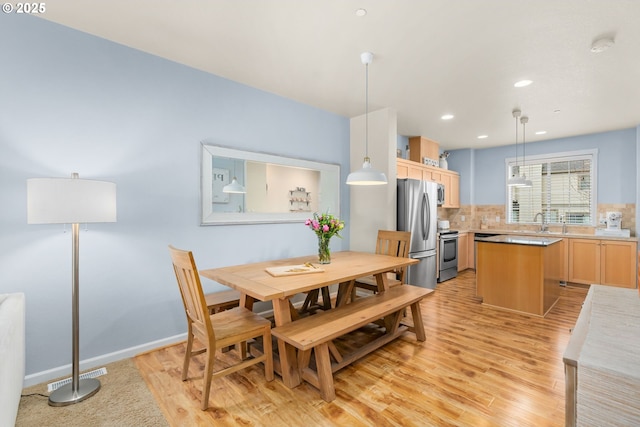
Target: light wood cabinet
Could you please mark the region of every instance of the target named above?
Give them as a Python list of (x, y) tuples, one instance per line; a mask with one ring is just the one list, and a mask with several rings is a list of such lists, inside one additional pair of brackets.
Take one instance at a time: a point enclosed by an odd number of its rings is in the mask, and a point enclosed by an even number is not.
[(637, 242), (616, 240), (582, 239), (571, 238), (569, 242), (569, 254), (568, 281), (583, 284), (597, 284), (630, 288), (636, 288), (636, 262)]
[(402, 179), (406, 178), (422, 180), (434, 182), (444, 185), (445, 189), (445, 199), (442, 207), (447, 208), (460, 208), (459, 184), (460, 180), (457, 172), (447, 170), (421, 164), (414, 161), (403, 159), (397, 159), (397, 178)]
[(469, 260), (468, 256), (469, 256), (468, 250), (469, 240), (469, 234), (465, 232), (466, 233), (459, 233), (458, 244), (458, 272), (462, 271), (469, 268)]
[(410, 160), (422, 164), (425, 157), (437, 163), (439, 158), (439, 145), (437, 142), (424, 137), (419, 136), (409, 138), (410, 156)]
[(478, 297), (482, 297), (483, 304), (499, 307), (540, 316), (544, 316), (558, 300), (560, 291), (559, 281), (559, 274), (560, 246), (556, 243), (547, 246), (520, 244), (512, 244), (480, 241), (477, 248), (476, 291)]
[(476, 249), (475, 238), (475, 234), (470, 232), (466, 234), (468, 234), (468, 245), (467, 250), (468, 258), (468, 268), (475, 269), (476, 267), (475, 262), (476, 255), (475, 251)]
[(449, 207), (460, 208), (460, 192), (459, 188), (460, 184), (460, 179), (458, 174), (450, 174), (450, 181), (448, 186), (445, 192), (445, 202), (444, 207)]
[(621, 287), (632, 288), (636, 288), (636, 262), (637, 242), (606, 240), (601, 242), (601, 284)]

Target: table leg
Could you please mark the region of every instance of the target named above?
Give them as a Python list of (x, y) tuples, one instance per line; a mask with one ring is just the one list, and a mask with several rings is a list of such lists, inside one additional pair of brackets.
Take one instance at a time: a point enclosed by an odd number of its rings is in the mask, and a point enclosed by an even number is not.
[(336, 300), (336, 307), (346, 304), (351, 297), (352, 291), (355, 286), (355, 280), (351, 280), (351, 281), (339, 283), (338, 294)]
[(420, 301), (419, 301), (411, 305), (411, 310), (413, 319), (414, 327), (414, 332), (418, 341), (422, 341), (422, 342), (426, 341), (426, 335), (422, 318), (420, 306)]
[(375, 275), (377, 284), (378, 286), (378, 292), (383, 292), (389, 289), (389, 284), (388, 280), (387, 275), (386, 273), (380, 273)]
[(241, 293), (240, 298), (239, 305), (246, 308), (251, 311), (253, 311), (253, 307), (255, 299), (250, 296), (246, 295), (248, 294)]
[[(279, 339), (278, 342), (279, 357), (283, 382), (287, 387), (292, 388), (298, 386), (301, 382), (297, 361), (296, 348)], [(280, 326), (292, 322), (291, 313), (289, 307), (289, 301), (287, 298), (273, 299), (274, 318), (276, 326)]]

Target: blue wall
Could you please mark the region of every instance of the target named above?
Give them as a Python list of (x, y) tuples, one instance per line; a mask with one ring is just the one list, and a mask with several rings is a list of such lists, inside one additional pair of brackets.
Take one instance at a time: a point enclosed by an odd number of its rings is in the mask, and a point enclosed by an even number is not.
[[(80, 235), (81, 359), (127, 354), (127, 350), (186, 332), (185, 318), (166, 245), (193, 250), (200, 269), (317, 252), (317, 237), (302, 224), (214, 226), (200, 227), (200, 142), (206, 140), (241, 149), (340, 164), (343, 183), (349, 171), (349, 119), (341, 117), (27, 15), (5, 14), (0, 16), (0, 191), (2, 206), (0, 213), (0, 292), (26, 292), (27, 313), (27, 375), (51, 369), (49, 377), (69, 374), (55, 370), (71, 362), (71, 236), (58, 225), (26, 225), (26, 179), (34, 177), (67, 177), (75, 171), (83, 178), (108, 180), (117, 183), (118, 223), (92, 225)], [(342, 185), (342, 217), (349, 223), (349, 190)], [(331, 241), (334, 250), (349, 248), (348, 229), (343, 238)], [(205, 281), (206, 291), (214, 290), (218, 285)]]
[[(526, 156), (591, 149), (598, 149), (598, 203), (636, 203), (636, 162), (637, 128), (529, 143), (526, 147)], [(448, 159), (449, 168), (460, 173), (461, 183), (460, 187), (461, 205), (491, 205), (504, 204), (506, 195), (505, 186), (505, 159), (515, 157), (515, 146), (499, 147), (473, 150), (469, 149), (452, 151)]]

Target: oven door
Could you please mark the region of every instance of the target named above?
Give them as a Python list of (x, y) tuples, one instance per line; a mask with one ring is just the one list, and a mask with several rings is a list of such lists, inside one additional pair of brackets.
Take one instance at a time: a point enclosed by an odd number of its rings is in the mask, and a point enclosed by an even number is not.
[(446, 235), (441, 234), (440, 239), (440, 271), (445, 270), (451, 268), (457, 269), (458, 238), (458, 234), (454, 234)]

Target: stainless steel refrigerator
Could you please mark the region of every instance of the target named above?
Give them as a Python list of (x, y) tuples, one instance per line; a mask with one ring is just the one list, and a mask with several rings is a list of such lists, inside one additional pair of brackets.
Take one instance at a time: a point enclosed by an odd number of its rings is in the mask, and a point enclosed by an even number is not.
[(407, 283), (418, 286), (432, 289), (436, 289), (436, 261), (437, 223), (437, 183), (410, 179), (398, 179), (397, 184), (397, 230), (402, 231), (411, 231), (411, 239), (409, 256), (420, 260), (419, 264), (412, 265), (408, 269)]

